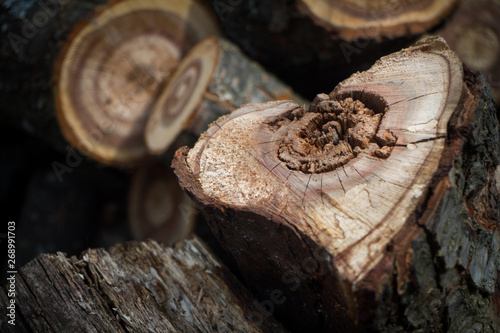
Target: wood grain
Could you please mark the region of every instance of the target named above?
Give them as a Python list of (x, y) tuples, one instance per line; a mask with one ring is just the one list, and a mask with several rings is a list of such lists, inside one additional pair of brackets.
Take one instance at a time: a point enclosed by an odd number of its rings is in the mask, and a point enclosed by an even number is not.
[(329, 30), (336, 32), (342, 38), (348, 40), (355, 40), (359, 38), (380, 38), (384, 37), (395, 38), (409, 33), (415, 34), (424, 32), (439, 22), (451, 11), (458, 1), (454, 0), (441, 1), (437, 0), (415, 1), (399, 1), (395, 2), (386, 0), (366, 1), (351, 1), (339, 0), (335, 1), (321, 0), (317, 1), (311, 0), (298, 0), (298, 7), (318, 24)]
[(144, 158), (147, 153), (144, 137), (144, 131), (151, 107), (161, 86), (188, 51), (198, 41), (207, 36), (218, 34), (216, 23), (212, 21), (205, 8), (195, 1), (178, 1), (165, 2), (150, 0), (138, 2), (125, 0), (113, 3), (96, 12), (92, 19), (92, 24), (85, 22), (74, 28), (59, 57), (59, 62), (54, 74), (55, 79), (57, 116), (64, 136), (72, 145), (98, 160), (108, 164), (131, 164)]
[(221, 116), (228, 114), (243, 105), (249, 103), (259, 103), (279, 99), (291, 99), (301, 103), (306, 102), (288, 86), (257, 63), (245, 56), (239, 48), (231, 42), (223, 38), (209, 37), (196, 45), (180, 64), (170, 79), (168, 84), (159, 94), (157, 100), (153, 106), (145, 133), (146, 143), (150, 152), (154, 154), (163, 154), (175, 142), (183, 131), (197, 137), (207, 129), (209, 124)]
[[(427, 232), (439, 239), (442, 229), (423, 230), (422, 215), (441, 226), (451, 221), (444, 211), (429, 211), (430, 207), (442, 207), (444, 198), (463, 186), (477, 189), (467, 194), (457, 194), (456, 209), (461, 212), (464, 207), (478, 228), (484, 228), (487, 239), (486, 252), (491, 255), (499, 249), (493, 240), (498, 232), (498, 209), (493, 174), (498, 162), (498, 128), (488, 91), (482, 79), (464, 68), (459, 58), (448, 48), (443, 39), (428, 38), (409, 48), (382, 58), (368, 71), (355, 74), (338, 85), (330, 95), (319, 94), (308, 110), (290, 100), (248, 105), (215, 122), (191, 150), (180, 149), (173, 163), (181, 184), (199, 204), (220, 242), (236, 259), (248, 282), (265, 295), (272, 287), (288, 291), (289, 304), (276, 311), (303, 331), (309, 328), (298, 319), (290, 318), (290, 309), (304, 302), (308, 317), (320, 331), (368, 328), (398, 332), (398, 327), (419, 328), (401, 317), (401, 323), (391, 323), (391, 310), (408, 305), (397, 298), (412, 282), (416, 260), (412, 248), (416, 239)], [(314, 267), (295, 291), (286, 282), (286, 272), (303, 266), (304, 262), (312, 262)], [(490, 284), (485, 306), (480, 308), (481, 313), (491, 311), (494, 291)], [(463, 134), (482, 127), (490, 135), (478, 137)], [(469, 167), (473, 160), (480, 165), (481, 174), (470, 174)], [(457, 275), (459, 263), (451, 257), (449, 269)], [(456, 228), (462, 228), (468, 219), (456, 217)], [(476, 153), (488, 145), (492, 145), (479, 160)], [(493, 272), (487, 280), (494, 285), (497, 277)], [(448, 245), (431, 243), (433, 251)], [(434, 318), (419, 324), (431, 328)], [(444, 185), (452, 174), (456, 183)], [(475, 292), (485, 288), (479, 284), (470, 289)], [(492, 270), (496, 272), (499, 266), (493, 262)]]

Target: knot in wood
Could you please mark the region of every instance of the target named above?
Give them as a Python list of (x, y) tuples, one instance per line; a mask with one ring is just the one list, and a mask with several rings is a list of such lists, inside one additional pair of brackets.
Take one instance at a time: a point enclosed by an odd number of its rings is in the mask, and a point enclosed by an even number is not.
[[(315, 99), (307, 112), (304, 108), (291, 111), (287, 116), (286, 133), (278, 148), (278, 158), (285, 163), (289, 169), (299, 171), (310, 174), (328, 172), (344, 165), (363, 152), (378, 158), (388, 158), (397, 139), (390, 131), (385, 131), (378, 136), (377, 132), (386, 108), (375, 107), (370, 109), (362, 101), (349, 97), (338, 99), (331, 99), (327, 94), (320, 94)], [(383, 105), (383, 103), (373, 103), (373, 105)], [(284, 125), (283, 118), (279, 125)]]

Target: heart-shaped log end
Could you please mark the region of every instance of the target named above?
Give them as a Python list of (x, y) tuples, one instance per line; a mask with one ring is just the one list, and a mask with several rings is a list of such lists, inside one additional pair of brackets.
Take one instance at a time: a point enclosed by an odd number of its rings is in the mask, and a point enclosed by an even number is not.
[[(411, 282), (428, 280), (427, 270), (438, 259), (423, 262), (420, 252), (431, 258), (438, 253), (447, 253), (445, 271), (459, 265), (458, 251), (459, 242), (454, 231), (460, 232), (460, 239), (466, 239), (467, 215), (479, 209), (462, 202), (480, 194), (486, 196), (473, 202), (491, 203), (495, 194), (486, 181), (493, 181), (498, 143), (498, 128), (482, 82), (475, 74), (464, 70), (462, 63), (440, 38), (429, 38), (409, 48), (382, 58), (368, 71), (355, 74), (338, 85), (330, 95), (318, 95), (308, 110), (291, 100), (247, 105), (216, 121), (191, 150), (184, 149), (177, 152), (174, 167), (182, 187), (197, 201), (222, 245), (234, 256), (245, 277), (264, 299), (270, 299), (276, 290), (284, 293), (288, 301), (281, 307), (275, 304), (277, 313), (295, 328), (308, 331), (303, 322), (313, 322), (318, 331), (352, 331), (353, 327), (389, 322), (392, 314), (404, 309), (415, 311), (410, 305), (395, 305), (390, 302), (406, 291), (417, 290), (428, 296), (428, 290)], [(433, 253), (419, 241), (433, 234), (431, 246), (439, 249)], [(461, 198), (456, 189), (470, 188), (468, 199)], [(482, 143), (464, 133), (484, 134)], [(303, 313), (307, 321), (289, 314)], [(492, 254), (496, 251), (493, 247), (484, 251)], [(429, 323), (438, 319), (429, 314)], [(475, 171), (463, 169), (466, 164)]]

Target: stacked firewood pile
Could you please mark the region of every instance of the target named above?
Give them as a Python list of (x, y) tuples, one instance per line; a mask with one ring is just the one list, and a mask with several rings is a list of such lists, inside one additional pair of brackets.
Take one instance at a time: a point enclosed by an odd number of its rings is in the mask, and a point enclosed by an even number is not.
[(2, 204), (7, 231), (0, 230), (3, 254), (0, 296), (0, 328), (6, 332), (197, 332), (498, 332), (500, 328), (500, 138), (496, 101), (500, 101), (500, 3), (493, 0), (361, 1), (334, 0), (210, 0), (65, 0), (20, 1), (2, 3), (0, 61)]

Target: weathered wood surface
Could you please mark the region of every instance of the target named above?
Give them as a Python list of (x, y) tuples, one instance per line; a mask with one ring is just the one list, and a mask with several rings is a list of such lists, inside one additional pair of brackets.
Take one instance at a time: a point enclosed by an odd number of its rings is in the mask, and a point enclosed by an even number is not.
[(202, 332), (284, 332), (283, 328), (253, 304), (254, 300), (242, 286), (199, 240), (194, 238), (177, 244), (172, 248), (151, 241), (142, 243), (136, 242), (115, 246), (107, 250), (101, 249), (89, 250), (78, 257), (67, 257), (62, 253), (42, 255), (22, 268), (16, 277), (16, 325), (12, 326), (5, 322), (8, 300), (4, 291), (0, 291), (1, 332)]
[(339, 84), (330, 95), (319, 94), (308, 110), (291, 101), (248, 105), (215, 122), (190, 151), (186, 148), (177, 151), (174, 166), (182, 187), (196, 200), (220, 243), (235, 258), (246, 281), (264, 298), (270, 299), (272, 290), (284, 291), (287, 302), (274, 305), (277, 317), (298, 331), (353, 331), (366, 329), (383, 332), (442, 332), (480, 329), (485, 332), (496, 332), (500, 319), (498, 277), (500, 257), (499, 201), (494, 176), (499, 160), (499, 128), (491, 98), (484, 78), (468, 70), (440, 38), (429, 38), (412, 47), (382, 58), (368, 71), (356, 74)]

